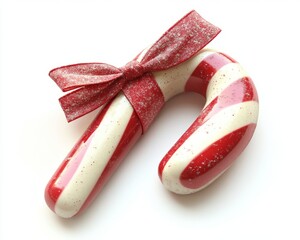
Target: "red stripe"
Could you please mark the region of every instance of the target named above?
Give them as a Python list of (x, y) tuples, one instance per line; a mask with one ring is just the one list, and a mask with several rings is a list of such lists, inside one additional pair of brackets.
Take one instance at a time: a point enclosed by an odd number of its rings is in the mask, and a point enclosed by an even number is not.
[(101, 111), (95, 119), (90, 125), (88, 129), (87, 129), (79, 140), (56, 171), (50, 180), (45, 190), (45, 198), (46, 202), (50, 208), (54, 211), (56, 201), (73, 176), (81, 162), (85, 154), (94, 135), (94, 133), (97, 129), (106, 113), (111, 104), (110, 103)]
[(182, 185), (188, 188), (195, 189), (200, 188), (204, 186), (221, 173), (228, 168), (244, 149), (247, 145), (251, 139), (256, 126), (256, 124), (249, 124), (225, 136), (212, 144), (205, 150), (191, 161), (183, 171), (181, 174), (180, 179)]
[(206, 90), (209, 82), (215, 73), (222, 67), (227, 64), (232, 62), (230, 59), (222, 54), (218, 53), (214, 53), (204, 58), (196, 68), (189, 78), (187, 82), (185, 87), (185, 91), (189, 91), (196, 92), (200, 94), (205, 97), (206, 97)]
[(201, 125), (210, 118), (221, 110), (229, 106), (240, 103), (248, 101), (258, 101), (258, 96), (256, 90), (250, 77), (245, 77), (231, 83), (226, 89), (225, 89), (203, 110), (204, 114), (201, 115), (201, 119), (199, 119), (199, 124)]

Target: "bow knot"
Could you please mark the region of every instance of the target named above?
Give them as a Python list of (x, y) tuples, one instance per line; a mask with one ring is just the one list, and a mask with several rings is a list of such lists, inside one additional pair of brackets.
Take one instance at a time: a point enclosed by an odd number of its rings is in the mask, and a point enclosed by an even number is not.
[(143, 65), (139, 62), (135, 60), (128, 62), (125, 66), (120, 68), (123, 74), (123, 76), (127, 81), (132, 80), (141, 76), (145, 73), (145, 70)]
[[(195, 11), (191, 11), (174, 25), (157, 40), (142, 56), (138, 61), (134, 60), (130, 62), (123, 67), (119, 68), (103, 63), (87, 63), (70, 65), (53, 69), (49, 74), (51, 77), (63, 91), (73, 91), (60, 98), (60, 102), (68, 121), (74, 120), (90, 112), (107, 103), (117, 95), (121, 90), (123, 92), (132, 105), (139, 118), (144, 131), (153, 119), (164, 102), (163, 95), (154, 78), (150, 77), (152, 72), (165, 70), (178, 65), (186, 61), (195, 55), (213, 39), (218, 35), (221, 30), (205, 20)], [(144, 101), (150, 101), (146, 105)]]

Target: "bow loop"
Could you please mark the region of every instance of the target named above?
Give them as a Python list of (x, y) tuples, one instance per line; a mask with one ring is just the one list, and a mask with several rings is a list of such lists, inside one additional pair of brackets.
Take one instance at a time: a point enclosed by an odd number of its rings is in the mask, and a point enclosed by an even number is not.
[(127, 81), (132, 80), (141, 76), (145, 73), (145, 70), (143, 65), (139, 62), (135, 60), (133, 60), (126, 64), (124, 67), (120, 68), (123, 74), (123, 76)]
[(117, 68), (111, 65), (103, 63), (81, 63), (79, 64), (68, 65), (62, 67), (56, 68), (50, 71), (49, 75), (64, 92), (72, 90), (83, 86), (100, 84), (105, 85), (121, 76), (122, 76), (122, 72)]
[(186, 61), (195, 55), (219, 34), (221, 30), (201, 17), (196, 11), (191, 11), (168, 30), (164, 34), (146, 53), (141, 61), (147, 69), (151, 69), (151, 71), (159, 71), (168, 69)]

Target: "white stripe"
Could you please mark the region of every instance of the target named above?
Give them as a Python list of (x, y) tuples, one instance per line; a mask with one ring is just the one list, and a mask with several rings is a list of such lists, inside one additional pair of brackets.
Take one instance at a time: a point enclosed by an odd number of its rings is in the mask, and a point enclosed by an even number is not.
[(165, 102), (167, 101), (174, 96), (180, 93), (183, 93), (185, 89), (185, 86), (189, 78), (192, 74), (193, 72), (203, 59), (210, 55), (215, 53), (214, 51), (210, 50), (203, 50), (197, 55), (185, 62), (177, 66), (164, 71), (154, 72), (153, 74), (164, 96)]
[(243, 68), (239, 63), (228, 63), (219, 69), (214, 75), (210, 81), (208, 86), (207, 88), (206, 97), (207, 95), (205, 106), (206, 106), (214, 99), (225, 89), (233, 82), (242, 78), (248, 76), (244, 69)]
[(181, 173), (190, 162), (193, 159), (213, 143), (230, 133), (246, 125), (257, 122), (258, 112), (258, 103), (254, 101), (250, 101), (237, 104), (227, 107), (214, 115), (191, 135), (172, 156), (167, 163), (163, 170), (162, 177), (162, 182), (167, 189), (180, 194), (186, 194), (198, 191), (200, 189), (189, 189), (182, 186), (179, 180)]
[(119, 94), (109, 108), (95, 133), (84, 157), (78, 168), (68, 184), (62, 192), (55, 205), (55, 212), (60, 216), (66, 218), (71, 217), (77, 213), (91, 192), (116, 148), (127, 126), (133, 112), (133, 109), (127, 99), (123, 94)]

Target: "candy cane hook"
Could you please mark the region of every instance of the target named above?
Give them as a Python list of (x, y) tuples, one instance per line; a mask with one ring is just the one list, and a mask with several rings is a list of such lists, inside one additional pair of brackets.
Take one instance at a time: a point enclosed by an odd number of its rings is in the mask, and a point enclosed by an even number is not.
[[(254, 84), (241, 65), (223, 53), (205, 49), (189, 60), (173, 68), (164, 71), (154, 72), (153, 75), (164, 97), (164, 102), (181, 93), (192, 91), (203, 95), (206, 99), (205, 105), (199, 116), (161, 161), (159, 165), (159, 176), (164, 186), (171, 191), (181, 194), (188, 194), (198, 191), (206, 186), (223, 173), (234, 161), (244, 149), (250, 140), (254, 132), (258, 116), (258, 97)], [(119, 93), (99, 114), (60, 166), (46, 187), (45, 196), (47, 204), (57, 215), (66, 218), (76, 215), (88, 206), (110, 177), (126, 154), (137, 141), (142, 134), (142, 127), (137, 115), (128, 100), (123, 93)]]
[[(189, 194), (200, 190), (213, 181), (226, 170), (243, 150), (250, 140), (254, 132), (256, 126), (258, 115), (258, 98), (255, 86), (250, 78), (240, 64), (231, 58), (221, 53), (210, 50), (203, 51), (189, 62), (182, 64), (178, 70), (182, 76), (181, 81), (178, 81), (177, 88), (169, 91), (170, 87), (167, 80), (158, 80), (166, 100), (181, 92), (189, 91), (193, 91), (202, 95), (207, 99), (203, 110), (194, 122), (166, 155), (160, 163), (159, 168), (159, 175), (164, 186), (171, 191), (180, 194)], [(159, 73), (155, 75), (159, 79), (165, 78)], [(166, 78), (173, 78), (172, 74), (168, 74)]]

